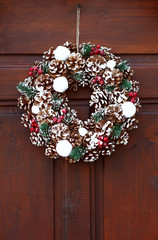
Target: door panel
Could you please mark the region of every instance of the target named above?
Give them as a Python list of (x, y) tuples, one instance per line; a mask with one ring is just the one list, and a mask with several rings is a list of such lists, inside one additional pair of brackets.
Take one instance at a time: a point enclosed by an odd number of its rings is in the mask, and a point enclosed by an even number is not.
[[(51, 46), (56, 46), (68, 40), (73, 41), (75, 37), (76, 1), (36, 1), (21, 1), (1, 0), (0, 17), (0, 29), (1, 33), (0, 46), (0, 131), (1, 139), (0, 150), (1, 154), (0, 163), (0, 239), (7, 240), (75, 240), (158, 240), (158, 140), (157, 136), (158, 128), (158, 78), (157, 74), (158, 64), (158, 4), (157, 0), (147, 1), (126, 1), (122, 0), (106, 1), (102, 0), (96, 1), (80, 1), (81, 7), (80, 41), (98, 43), (112, 48), (112, 52), (120, 56), (124, 59), (128, 59), (135, 72), (135, 79), (140, 82), (141, 111), (138, 115), (139, 121), (139, 128), (130, 133), (130, 140), (127, 146), (118, 146), (115, 153), (90, 164), (81, 162), (72, 165), (61, 159), (53, 160), (44, 156), (44, 148), (32, 145), (29, 139), (29, 131), (19, 122), (22, 111), (18, 109), (16, 100), (19, 95), (15, 87), (17, 83), (27, 77), (28, 71), (34, 60), (41, 59), (41, 54)], [(78, 94), (69, 92), (70, 105), (76, 109), (80, 118), (84, 119), (88, 118), (90, 111), (88, 104), (90, 89), (79, 89)]]

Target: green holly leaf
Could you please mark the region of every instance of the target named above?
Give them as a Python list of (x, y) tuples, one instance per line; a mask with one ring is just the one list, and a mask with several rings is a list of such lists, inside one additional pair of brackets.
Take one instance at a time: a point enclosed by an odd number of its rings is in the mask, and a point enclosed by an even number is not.
[(111, 92), (115, 89), (115, 85), (110, 85), (112, 86), (106, 86), (106, 89), (110, 92)]
[(71, 77), (77, 81), (78, 81), (82, 80), (84, 73), (82, 72), (78, 72), (74, 73)]
[(124, 61), (118, 64), (115, 68), (117, 68), (121, 71), (128, 70), (129, 68), (129, 67), (126, 63), (129, 61), (127, 60)]
[(27, 86), (26, 83), (22, 82), (20, 82), (17, 86), (17, 90), (21, 93), (25, 95), (29, 98), (34, 98), (35, 96), (38, 92), (39, 91), (34, 88), (30, 86)]
[(123, 124), (120, 123), (116, 124), (114, 127), (113, 125), (112, 132), (112, 136), (113, 138), (117, 138), (120, 137), (122, 129), (122, 125)]
[(82, 49), (81, 50), (81, 54), (85, 57), (89, 57), (90, 55), (91, 49), (92, 49), (90, 45), (84, 45)]
[(40, 125), (40, 130), (43, 137), (47, 138), (49, 135), (49, 125), (45, 122)]
[(131, 81), (130, 83), (127, 79), (123, 79), (120, 85), (120, 90), (126, 89), (128, 92), (132, 87)]
[(104, 117), (104, 109), (101, 109), (99, 110), (94, 113), (92, 113), (92, 119), (95, 120), (93, 121), (97, 123), (97, 122), (101, 121)]
[(75, 160), (76, 161), (80, 159), (80, 157), (81, 159), (84, 154), (86, 150), (86, 148), (85, 147), (81, 145), (82, 146), (78, 146), (74, 148), (73, 148), (72, 152), (71, 150), (70, 158)]
[(44, 74), (48, 73), (49, 68), (47, 63), (43, 63), (43, 72)]

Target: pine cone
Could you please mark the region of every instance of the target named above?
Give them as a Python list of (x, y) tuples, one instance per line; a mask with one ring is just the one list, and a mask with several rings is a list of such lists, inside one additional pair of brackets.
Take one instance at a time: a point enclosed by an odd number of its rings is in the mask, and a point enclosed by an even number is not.
[(40, 88), (41, 87), (43, 87), (44, 90), (47, 90), (52, 89), (53, 82), (53, 78), (49, 76), (51, 75), (48, 74), (42, 74), (40, 75), (36, 78), (34, 82), (34, 86), (36, 87), (36, 86)]
[(44, 145), (44, 141), (41, 135), (40, 134), (40, 133), (39, 133), (34, 132), (30, 133), (30, 139), (32, 143), (33, 144), (39, 146), (43, 146)]
[(56, 145), (52, 143), (46, 145), (45, 154), (47, 156), (54, 159), (57, 159), (59, 156), (56, 151)]
[(61, 76), (66, 76), (67, 74), (67, 70), (66, 65), (64, 61), (56, 60), (52, 60), (49, 64), (49, 74), (54, 78)]
[(123, 74), (123, 78), (125, 79), (132, 80), (134, 72), (133, 70), (129, 69), (128, 69), (124, 71)]
[(21, 119), (21, 123), (23, 123), (25, 127), (29, 127), (30, 125), (30, 121), (33, 117), (31, 113), (30, 112), (30, 111), (25, 112), (27, 113), (22, 114)]
[(85, 69), (86, 73), (87, 71), (89, 75), (94, 76), (98, 75), (102, 75), (106, 68), (106, 60), (104, 59), (105, 58), (99, 55), (94, 55), (96, 56), (91, 56), (91, 57), (87, 59)]
[(57, 142), (61, 140), (68, 139), (70, 135), (70, 132), (68, 126), (62, 123), (58, 123), (58, 124), (53, 125), (50, 130), (50, 137), (53, 142)]
[(117, 141), (116, 140), (116, 144), (122, 144), (126, 145), (128, 143), (129, 135), (127, 132), (123, 131), (121, 135)]
[(67, 42), (63, 44), (63, 45), (69, 49), (71, 53), (72, 52), (77, 52), (77, 48), (76, 44), (75, 44), (71, 42), (68, 42), (67, 40)]
[(123, 115), (121, 105), (116, 104), (112, 104), (108, 106), (107, 107), (105, 110), (105, 114), (107, 119), (113, 122), (118, 122), (118, 124), (121, 120), (122, 122)]
[(97, 160), (98, 160), (100, 152), (101, 151), (95, 150), (91, 150), (93, 151), (87, 151), (84, 157), (84, 161), (87, 162), (93, 162)]
[(57, 112), (56, 114), (55, 112), (52, 108), (52, 96), (51, 92), (43, 91), (43, 95), (42, 95), (39, 93), (38, 92), (34, 98), (34, 105), (38, 106), (39, 108), (39, 112), (40, 113), (36, 114), (36, 117), (37, 121), (41, 123), (45, 120), (46, 120), (51, 123), (53, 122), (52, 119), (52, 118), (56, 116)]
[(79, 53), (72, 53), (65, 62), (65, 65), (66, 63), (68, 69), (71, 70), (70, 73), (73, 73), (73, 71), (77, 72), (83, 70), (85, 65), (85, 60), (81, 57), (83, 56)]
[(53, 51), (54, 51), (52, 46), (49, 50), (44, 52), (43, 57), (44, 62), (48, 63), (49, 62), (55, 59), (54, 56)]
[(107, 155), (111, 155), (111, 153), (115, 151), (115, 141), (111, 141), (111, 139), (108, 143), (108, 145), (101, 151), (101, 155), (104, 155), (102, 156)]
[(82, 140), (83, 138), (79, 133), (78, 131), (72, 131), (70, 134), (70, 139), (69, 140), (73, 147), (80, 146), (82, 144)]
[(111, 71), (109, 70), (104, 72), (103, 76), (105, 76), (106, 81), (106, 85), (110, 86), (111, 85), (118, 85), (122, 82), (123, 78), (123, 72), (122, 72), (118, 69), (114, 69), (111, 73), (111, 77), (107, 77), (109, 72)]
[(28, 102), (28, 98), (26, 96), (22, 95), (18, 98), (18, 107), (21, 109), (27, 110)]

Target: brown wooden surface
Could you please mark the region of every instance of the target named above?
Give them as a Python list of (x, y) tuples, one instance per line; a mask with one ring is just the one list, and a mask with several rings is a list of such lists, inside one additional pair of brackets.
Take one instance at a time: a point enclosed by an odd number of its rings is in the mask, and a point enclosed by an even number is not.
[[(158, 0), (149, 1), (135, 0), (131, 1), (119, 0), (80, 1), (82, 6), (81, 13), (81, 41), (90, 41), (94, 43), (99, 43), (112, 48), (113, 52), (130, 61), (131, 65), (135, 71), (135, 79), (140, 81), (140, 93), (142, 108), (139, 114), (139, 129), (131, 132), (129, 144), (125, 147), (119, 146), (113, 156), (102, 158), (94, 163), (80, 163), (73, 165), (68, 163), (61, 159), (53, 160), (44, 156), (44, 149), (30, 144), (29, 131), (20, 124), (20, 116), (22, 112), (16, 106), (16, 99), (19, 95), (15, 87), (17, 83), (27, 77), (28, 69), (35, 59), (40, 59), (42, 52), (52, 46), (56, 46), (68, 40), (74, 41), (75, 31), (76, 6), (79, 1), (65, 0), (58, 1), (26, 0), (20, 1), (0, 0), (0, 116), (0, 135), (1, 139), (0, 150), (0, 240), (82, 240), (158, 240), (158, 104)], [(72, 106), (77, 109), (80, 118), (85, 119), (89, 116), (88, 98), (91, 92), (86, 89), (80, 89), (78, 94), (73, 93), (69, 94)]]

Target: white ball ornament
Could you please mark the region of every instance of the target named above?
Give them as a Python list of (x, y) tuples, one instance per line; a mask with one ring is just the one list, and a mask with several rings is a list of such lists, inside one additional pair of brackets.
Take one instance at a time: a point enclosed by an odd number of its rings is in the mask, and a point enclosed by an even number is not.
[(107, 68), (110, 68), (112, 71), (116, 65), (116, 62), (113, 60), (109, 60), (107, 63)]
[(70, 154), (72, 150), (72, 146), (70, 142), (67, 140), (62, 140), (58, 142), (56, 146), (56, 150), (59, 156), (64, 157), (68, 157)]
[(38, 114), (39, 112), (39, 107), (37, 105), (33, 105), (31, 109), (32, 113), (34, 114)]
[(129, 118), (134, 116), (136, 112), (136, 108), (134, 104), (132, 102), (128, 101), (122, 104), (123, 115), (127, 118)]
[(53, 89), (56, 91), (61, 93), (67, 90), (68, 88), (68, 82), (67, 78), (63, 77), (58, 77), (54, 80), (53, 85)]
[(78, 131), (80, 132), (78, 133), (82, 136), (86, 136), (84, 135), (88, 132), (86, 128), (80, 127)]
[(63, 46), (58, 46), (53, 52), (55, 56), (56, 61), (57, 60), (61, 60), (63, 61), (67, 60), (67, 59), (70, 55), (70, 50), (67, 48)]

